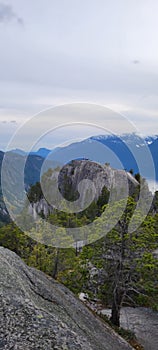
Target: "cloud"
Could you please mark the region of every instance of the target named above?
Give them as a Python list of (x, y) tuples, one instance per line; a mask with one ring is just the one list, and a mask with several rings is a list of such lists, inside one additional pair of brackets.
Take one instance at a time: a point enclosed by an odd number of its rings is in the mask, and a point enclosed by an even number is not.
[(19, 24), (22, 25), (24, 24), (23, 19), (16, 14), (13, 10), (12, 6), (8, 4), (0, 3), (0, 21), (1, 23), (8, 22), (14, 20)]
[(12, 121), (8, 120), (4, 120), (0, 121), (2, 124), (9, 124), (9, 123), (13, 124), (17, 124), (17, 121), (15, 120), (10, 120)]
[(134, 65), (135, 64), (140, 64), (140, 61), (136, 59), (132, 61)]

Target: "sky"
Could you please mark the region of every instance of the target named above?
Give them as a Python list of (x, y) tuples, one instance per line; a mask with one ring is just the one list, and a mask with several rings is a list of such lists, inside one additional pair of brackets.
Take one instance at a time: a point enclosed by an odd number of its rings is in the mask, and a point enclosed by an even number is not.
[[(6, 0), (0, 0), (0, 149), (5, 149), (10, 139), (23, 123), (30, 119), (35, 115), (46, 109), (65, 103), (84, 102), (100, 104), (124, 115), (137, 129), (141, 134), (158, 134), (158, 23), (157, 19), (158, 7), (157, 0), (60, 0)], [(74, 139), (81, 138), (76, 129), (73, 134)], [(84, 137), (89, 136), (90, 130), (84, 131)]]

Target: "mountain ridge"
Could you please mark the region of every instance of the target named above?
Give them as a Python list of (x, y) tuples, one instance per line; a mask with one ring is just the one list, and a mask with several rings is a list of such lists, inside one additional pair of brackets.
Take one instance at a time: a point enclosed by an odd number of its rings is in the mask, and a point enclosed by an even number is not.
[[(128, 171), (132, 168), (134, 173), (140, 172), (142, 176), (151, 180), (154, 178), (153, 169), (154, 167), (156, 175), (155, 178), (158, 182), (158, 139), (157, 135), (144, 137), (144, 139), (135, 133), (130, 134), (113, 135), (104, 135), (92, 136), (88, 138), (78, 142), (74, 142), (64, 147), (57, 147), (52, 150), (45, 148), (41, 148), (37, 151), (29, 153), (32, 155), (40, 156), (45, 159), (48, 159), (52, 162), (58, 162), (60, 159), (60, 163), (64, 165), (74, 159), (81, 158), (86, 158), (92, 161), (95, 161), (102, 164), (106, 163), (110, 163), (113, 168), (120, 169), (125, 169)], [(149, 166), (148, 163), (143, 161), (143, 158), (147, 160), (147, 156), (150, 163), (153, 161), (153, 165)], [(150, 157), (150, 160), (147, 153), (148, 150)], [(140, 164), (141, 169), (138, 168)]]
[[(147, 155), (148, 150), (153, 160), (153, 169), (155, 166), (156, 181), (158, 181), (158, 136), (156, 135), (152, 136), (148, 136), (143, 138), (135, 133), (131, 134), (113, 135), (104, 135), (92, 136), (88, 138), (78, 142), (74, 142), (64, 147), (57, 147), (52, 150), (45, 148), (41, 148), (37, 151), (29, 153), (30, 155), (39, 156), (45, 159), (49, 159), (50, 161), (59, 162), (63, 165), (74, 159), (80, 158), (84, 158), (101, 163), (101, 164), (108, 163), (114, 168), (119, 169), (124, 169), (128, 171), (133, 168), (134, 173), (143, 172), (142, 176), (149, 179), (153, 180), (153, 172), (151, 168), (148, 164), (144, 163), (143, 160)], [(141, 169), (139, 169), (139, 164), (141, 165)]]

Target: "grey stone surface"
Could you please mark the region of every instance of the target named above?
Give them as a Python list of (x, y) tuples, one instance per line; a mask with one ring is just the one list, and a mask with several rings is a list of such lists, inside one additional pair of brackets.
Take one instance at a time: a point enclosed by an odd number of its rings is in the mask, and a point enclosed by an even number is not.
[[(71, 179), (72, 188), (75, 190), (78, 188), (78, 184), (84, 179), (88, 179), (91, 180), (95, 187), (96, 191), (96, 200), (101, 193), (102, 188), (105, 186), (109, 191), (114, 187), (118, 194), (122, 195), (122, 190), (124, 190), (125, 194), (132, 194), (136, 187), (139, 185), (135, 178), (129, 173), (123, 170), (117, 170), (110, 167), (110, 165), (101, 165), (98, 163), (92, 162), (88, 160), (78, 161), (79, 160), (74, 160), (63, 167), (59, 177), (59, 186), (63, 194), (64, 190), (63, 188), (65, 184), (64, 179), (65, 175), (69, 179)], [(88, 189), (85, 185), (84, 190), (85, 194)]]
[[(79, 199), (80, 208), (90, 206), (87, 205), (88, 197), (91, 196), (89, 191), (92, 190), (92, 183), (95, 189), (94, 199), (96, 202), (101, 193), (104, 186), (110, 191), (110, 196), (111, 200), (115, 199), (116, 193), (118, 199), (125, 198), (133, 194), (135, 190), (139, 185), (136, 179), (129, 173), (123, 170), (116, 170), (105, 164), (103, 165), (87, 160), (74, 160), (64, 166), (59, 173), (59, 177), (54, 171), (51, 178), (51, 180), (58, 178), (57, 182), (61, 193), (63, 195), (66, 187), (69, 183), (71, 189), (73, 193), (78, 192), (78, 188), (79, 184), (81, 185), (80, 189), (82, 193)], [(38, 213), (39, 215), (42, 211), (45, 216), (48, 216), (53, 210), (53, 204), (51, 207), (51, 198), (57, 198), (57, 192), (54, 196), (53, 191), (53, 186), (51, 191), (49, 185), (48, 189), (45, 193), (45, 197), (35, 203), (30, 203), (28, 209), (29, 214), (36, 218)], [(90, 199), (90, 204), (92, 201)]]
[(109, 327), (98, 318), (80, 301), (66, 288), (41, 272), (35, 269), (27, 267), (16, 254), (0, 246), (0, 349), (7, 350), (15, 349), (20, 350), (32, 350), (41, 349), (48, 350), (52, 349), (61, 350), (114, 350), (129, 350), (133, 349)]
[[(143, 345), (144, 349), (145, 350), (154, 350), (158, 349), (158, 312), (152, 310), (148, 308), (139, 307), (137, 308), (127, 307), (123, 307), (121, 311), (121, 326), (126, 329), (130, 330), (135, 333), (136, 336), (139, 342)], [(100, 311), (101, 313), (110, 317), (111, 313), (111, 310), (107, 309), (105, 309)]]

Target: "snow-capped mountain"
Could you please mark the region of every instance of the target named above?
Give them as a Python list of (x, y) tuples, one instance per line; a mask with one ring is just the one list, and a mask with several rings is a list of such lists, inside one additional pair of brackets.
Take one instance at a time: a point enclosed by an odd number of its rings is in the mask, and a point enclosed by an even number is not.
[[(85, 158), (102, 164), (105, 163), (110, 163), (111, 167), (118, 169), (124, 169), (128, 171), (132, 168), (134, 173), (140, 172), (142, 176), (146, 178), (153, 179), (153, 173), (152, 168), (155, 167), (156, 177), (157, 182), (158, 180), (158, 136), (148, 136), (143, 138), (135, 133), (130, 134), (114, 135), (103, 135), (93, 136), (89, 138), (83, 140), (79, 142), (72, 143), (65, 147), (56, 148), (51, 151), (51, 150), (44, 148), (40, 149), (36, 152), (32, 152), (31, 154), (46, 158), (53, 162), (58, 162), (61, 164), (65, 164), (69, 162), (74, 159), (83, 159)], [(152, 156), (154, 164), (152, 167)]]

